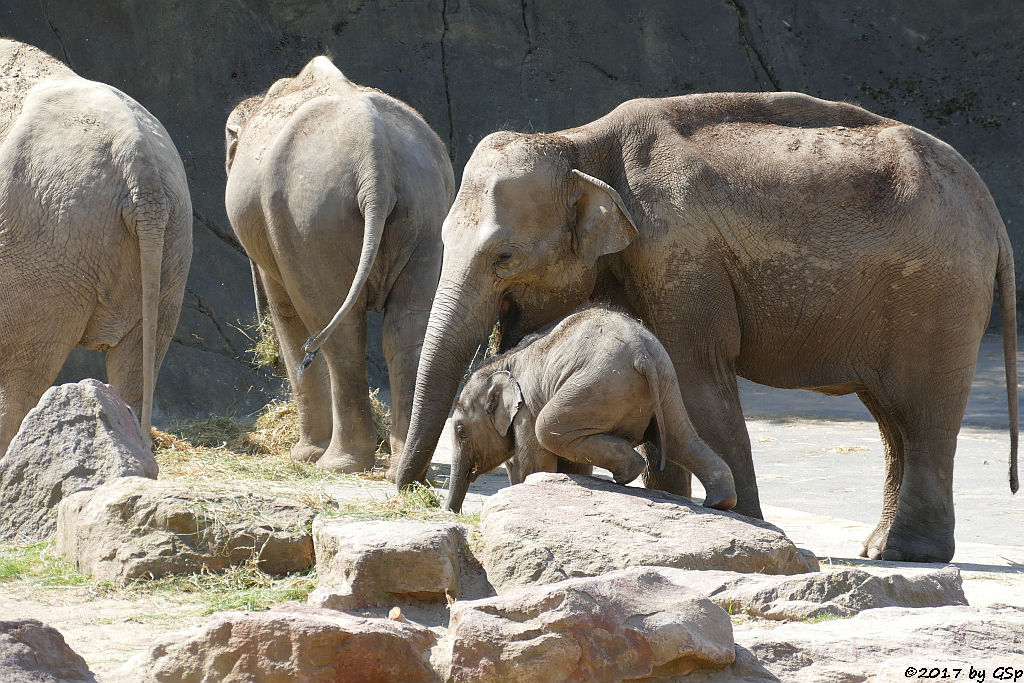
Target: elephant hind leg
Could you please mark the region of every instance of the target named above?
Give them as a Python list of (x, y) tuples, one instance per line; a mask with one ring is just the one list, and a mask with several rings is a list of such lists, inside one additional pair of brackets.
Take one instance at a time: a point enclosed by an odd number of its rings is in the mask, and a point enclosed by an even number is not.
[[(958, 385), (923, 391), (918, 388), (903, 387), (899, 396), (881, 397), (874, 390), (862, 399), (879, 421), (886, 448), (886, 478), (883, 495), (883, 511), (879, 524), (864, 545), (864, 554), (870, 558), (895, 561), (946, 562), (952, 559), (955, 546), (953, 533), (955, 524), (952, 490), (953, 467), (957, 436), (966, 401), (974, 365), (963, 372)], [(916, 396), (922, 397), (916, 404), (911, 398)]]
[(292, 389), (299, 421), (299, 440), (291, 450), (291, 458), (301, 462), (315, 462), (323, 455), (330, 441), (332, 433), (331, 400), (328, 370), (324, 360), (319, 357), (299, 378), (297, 371), (302, 355), (301, 346), (311, 333), (299, 317), (288, 295), (282, 286), (261, 269), (260, 274), (263, 284), (280, 351)]
[(885, 481), (883, 487), (882, 513), (879, 521), (875, 528), (863, 543), (860, 555), (875, 560), (880, 559), (896, 512), (903, 475), (903, 466), (906, 446), (904, 433), (897, 422), (880, 404), (873, 394), (865, 390), (856, 394), (875, 419), (878, 424), (883, 444), (885, 459)]

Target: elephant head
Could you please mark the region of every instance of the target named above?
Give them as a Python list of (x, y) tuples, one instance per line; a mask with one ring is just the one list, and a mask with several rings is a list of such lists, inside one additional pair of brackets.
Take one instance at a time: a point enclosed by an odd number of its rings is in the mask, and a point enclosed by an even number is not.
[(453, 455), (448, 497), (446, 507), (456, 513), (460, 510), (469, 485), (481, 475), (491, 471), (514, 456), (514, 442), (512, 427), (523, 401), (521, 388), (509, 372), (500, 370), (493, 372), (482, 370), (470, 378), (459, 397), (453, 416)]
[(394, 475), (399, 489), (424, 477), (464, 368), (480, 342), (486, 338), (497, 318), (501, 324), (503, 349), (514, 345), (526, 334), (571, 312), (589, 298), (596, 285), (599, 259), (627, 248), (639, 234), (619, 194), (604, 182), (575, 168), (576, 144), (561, 135), (528, 135), (503, 132), (490, 135), (477, 146), (465, 169), (462, 184), (442, 229), (444, 252), (442, 271), (431, 311), (420, 360), (411, 422), (403, 457)]

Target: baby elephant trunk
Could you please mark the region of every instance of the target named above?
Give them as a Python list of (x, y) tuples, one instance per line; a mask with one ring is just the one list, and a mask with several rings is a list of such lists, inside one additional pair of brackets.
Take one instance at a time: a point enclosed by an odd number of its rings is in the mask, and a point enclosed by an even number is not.
[(470, 483), (471, 459), (464, 454), (456, 452), (453, 456), (449, 481), (449, 487), (446, 508), (454, 513), (460, 512)]
[(660, 447), (663, 469), (665, 457), (688, 469), (694, 474), (705, 488), (705, 507), (723, 510), (730, 510), (736, 505), (737, 497), (733, 475), (727, 463), (712, 450), (697, 434), (688, 416), (675, 372), (670, 363), (666, 363), (661, 372), (657, 372), (653, 366), (637, 368), (647, 377), (659, 427)]

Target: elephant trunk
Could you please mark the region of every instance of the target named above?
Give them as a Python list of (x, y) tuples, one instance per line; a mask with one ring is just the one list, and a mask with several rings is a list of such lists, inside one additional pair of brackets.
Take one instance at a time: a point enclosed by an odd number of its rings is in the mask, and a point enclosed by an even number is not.
[(453, 456), (446, 507), (450, 511), (456, 513), (460, 512), (470, 483), (470, 479), (472, 458), (457, 452)]
[(446, 284), (443, 277), (433, 302), (420, 358), (410, 424), (400, 463), (394, 473), (394, 480), (399, 490), (424, 478), (460, 382), (480, 342), (487, 337), (494, 320), (487, 315), (487, 300), (471, 308), (466, 307), (458, 293), (464, 290)]

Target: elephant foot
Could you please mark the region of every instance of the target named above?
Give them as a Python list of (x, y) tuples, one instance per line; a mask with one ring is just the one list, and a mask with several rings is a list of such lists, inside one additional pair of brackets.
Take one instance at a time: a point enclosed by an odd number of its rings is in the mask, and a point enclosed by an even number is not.
[(317, 462), (323, 455), (326, 450), (326, 446), (315, 445), (308, 442), (299, 441), (290, 451), (290, 458), (298, 462), (313, 463)]
[(625, 485), (631, 482), (641, 475), (646, 468), (647, 462), (640, 454), (633, 451), (636, 457), (629, 459), (622, 467), (610, 470), (616, 483)]
[(721, 510), (731, 510), (737, 504), (737, 496), (735, 490), (729, 491), (724, 491), (711, 490), (715, 487), (708, 487), (706, 490), (706, 496), (703, 505), (703, 507)]
[(936, 532), (932, 530), (925, 532), (916, 532), (900, 530), (895, 522), (891, 527), (880, 525), (862, 544), (860, 556), (873, 560), (931, 563), (948, 563), (954, 555), (955, 547), (952, 530)]
[(339, 452), (329, 448), (315, 464), (319, 467), (339, 473), (352, 473), (368, 471), (372, 469), (375, 463), (375, 458), (373, 453), (361, 455)]

